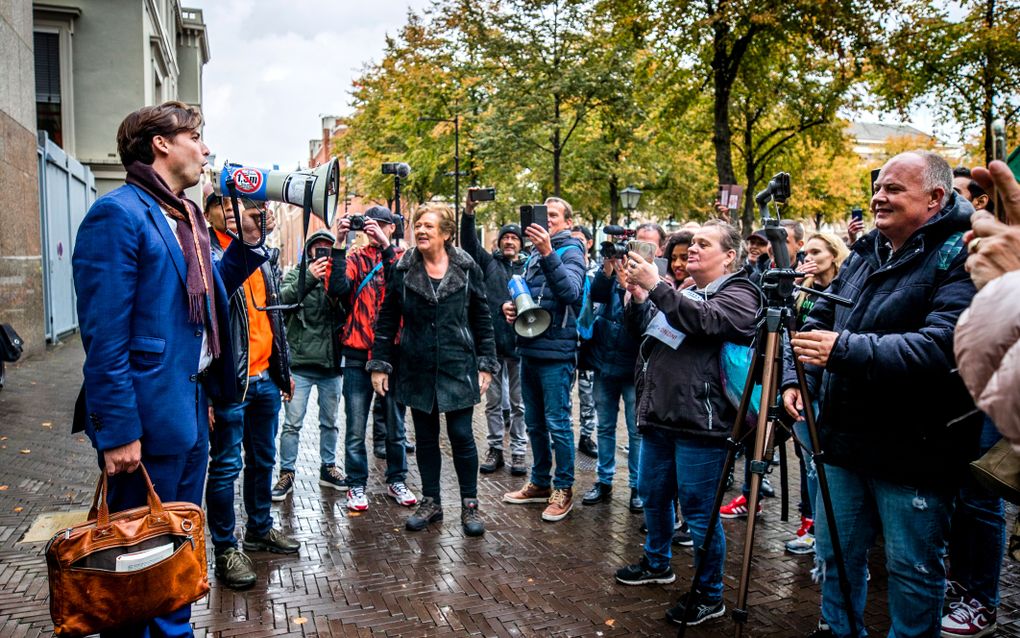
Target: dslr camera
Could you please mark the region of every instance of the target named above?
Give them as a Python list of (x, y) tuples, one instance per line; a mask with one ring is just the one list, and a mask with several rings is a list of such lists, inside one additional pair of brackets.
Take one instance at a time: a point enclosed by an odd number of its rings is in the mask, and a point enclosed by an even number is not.
[(387, 175), (394, 175), (402, 179), (408, 177), (411, 171), (411, 167), (407, 163), (401, 162), (388, 162), (382, 163), (381, 170), (382, 174)]
[(603, 228), (603, 232), (614, 239), (602, 242), (600, 246), (600, 254), (603, 259), (621, 258), (627, 255), (628, 251), (628, 238), (633, 238), (636, 234), (635, 230), (629, 229), (616, 225), (608, 225)]

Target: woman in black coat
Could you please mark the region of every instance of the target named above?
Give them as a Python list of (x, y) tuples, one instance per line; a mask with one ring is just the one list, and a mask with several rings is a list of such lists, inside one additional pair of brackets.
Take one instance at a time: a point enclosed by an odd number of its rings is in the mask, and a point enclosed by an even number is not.
[(440, 414), (445, 414), (462, 501), (462, 525), (467, 536), (484, 535), (484, 526), (478, 514), (477, 487), (478, 458), (472, 430), (473, 406), (480, 401), (498, 368), (493, 329), (486, 300), (483, 274), (469, 254), (451, 245), (456, 222), (449, 205), (429, 203), (419, 208), (412, 218), (415, 247), (404, 254), (391, 275), (375, 329), (375, 341), (367, 369), (372, 372), (372, 385), (381, 396), (390, 390), (390, 376), (396, 374), (394, 389), (397, 401), (411, 407), (415, 430), (416, 456), (422, 481), (423, 498), (416, 512), (406, 520), (406, 529), (416, 531), (443, 519), (440, 492), (441, 453), (439, 447)]

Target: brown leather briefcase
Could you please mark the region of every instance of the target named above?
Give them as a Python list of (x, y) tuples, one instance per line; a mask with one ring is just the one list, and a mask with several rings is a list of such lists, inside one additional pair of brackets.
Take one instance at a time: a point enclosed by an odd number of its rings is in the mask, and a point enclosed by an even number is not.
[(178, 609), (204, 596), (209, 590), (204, 532), (204, 515), (199, 505), (182, 502), (161, 503), (143, 466), (138, 473), (148, 487), (148, 505), (110, 514), (107, 503), (107, 475), (104, 471), (99, 481), (88, 521), (62, 531), (50, 540), (46, 549), (50, 594), (50, 609), (56, 636), (75, 637), (143, 622)]

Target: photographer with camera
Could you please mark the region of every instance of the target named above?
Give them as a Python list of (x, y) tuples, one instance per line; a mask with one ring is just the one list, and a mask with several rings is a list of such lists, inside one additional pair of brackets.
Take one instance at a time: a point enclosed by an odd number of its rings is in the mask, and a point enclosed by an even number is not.
[[(576, 365), (577, 345), (576, 323), (582, 301), (585, 272), (584, 247), (570, 233), (573, 208), (563, 199), (552, 197), (546, 200), (548, 230), (540, 224), (531, 224), (524, 232), (535, 248), (525, 267), (524, 278), (539, 305), (551, 315), (551, 327), (535, 338), (518, 337), (518, 347), (522, 357), (521, 367), (522, 393), (525, 405), (525, 419), (532, 446), (533, 462), (529, 481), (522, 489), (504, 494), (504, 501), (510, 503), (549, 503), (542, 515), (544, 521), (559, 521), (566, 517), (573, 507), (574, 457), (570, 388)], [(505, 302), (503, 311), (509, 323), (518, 316), (513, 302)], [(551, 475), (555, 456), (555, 476)]]
[[(336, 238), (328, 230), (319, 230), (310, 235), (304, 245), (304, 259), (284, 277), (280, 292), (281, 301), (285, 304), (299, 304), (298, 308), (286, 314), (287, 338), (291, 353), (291, 372), (296, 386), (292, 397), (285, 405), (285, 418), (280, 437), (280, 473), (272, 493), (273, 501), (282, 501), (293, 491), (300, 436), (312, 387), (316, 387), (318, 397), (320, 486), (340, 490), (346, 487), (345, 477), (336, 466), (336, 451), (339, 434), (338, 415), (342, 376), (339, 334), (345, 319), (345, 311), (341, 303), (327, 294), (326, 287), (333, 264), (339, 260), (340, 250), (333, 247)], [(298, 290), (302, 268), (307, 268), (304, 291)]]
[[(347, 508), (352, 511), (368, 510), (368, 500), (365, 489), (368, 475), (368, 460), (366, 446), (366, 429), (374, 393), (369, 372), (366, 367), (374, 339), (374, 325), (386, 294), (386, 283), (396, 262), (403, 250), (390, 244), (399, 221), (385, 206), (372, 206), (362, 215), (353, 215), (337, 218), (334, 248), (340, 251), (330, 275), (328, 293), (341, 301), (349, 311), (342, 337), (344, 364), (343, 398), (345, 405), (346, 434), (345, 439), (345, 468), (347, 472)], [(392, 394), (382, 397), (387, 413), (386, 442), (387, 492), (400, 506), (411, 507), (417, 504), (417, 498), (406, 485), (407, 458), (402, 410), (398, 408)], [(369, 239), (369, 245), (346, 252), (346, 246), (349, 232), (364, 232)]]
[[(241, 391), (237, 397), (211, 397), (209, 410), (210, 458), (206, 488), (207, 519), (214, 551), (216, 577), (228, 588), (243, 588), (254, 584), (256, 576), (250, 557), (237, 549), (234, 497), (236, 480), (244, 469), (244, 506), (248, 519), (243, 546), (248, 551), (298, 552), (300, 544), (272, 527), (271, 499), (272, 473), (276, 456), (276, 438), (281, 400), (289, 401), (294, 388), (282, 312), (278, 310), (262, 311), (262, 306), (279, 304), (278, 272), (275, 265), (278, 251), (273, 250), (271, 260), (262, 264), (230, 298), (230, 335), (234, 345), (236, 375)], [(236, 232), (231, 199), (215, 196), (210, 185), (204, 213), (211, 226), (210, 243), (214, 259), (220, 259), (233, 240), (225, 231)], [(246, 210), (256, 209), (256, 203), (241, 198), (238, 203)]]
[(621, 257), (612, 257), (603, 260), (594, 277), (590, 291), (591, 302), (598, 304), (590, 342), (590, 357), (594, 375), (593, 390), (595, 408), (597, 412), (598, 450), (597, 480), (582, 498), (582, 504), (591, 505), (608, 500), (611, 494), (616, 465), (616, 434), (620, 402), (622, 398), (628, 438), (628, 484), (630, 488), (629, 505), (632, 512), (642, 512), (643, 504), (637, 493), (638, 467), (640, 456), (641, 437), (637, 430), (634, 373), (639, 343), (627, 330), (624, 315), (626, 288), (626, 276)]
[[(938, 636), (946, 588), (944, 556), (954, 497), (970, 461), (976, 457), (981, 419), (956, 370), (952, 351), (954, 327), (976, 292), (966, 270), (963, 237), (973, 208), (952, 191), (952, 171), (943, 158), (925, 150), (893, 156), (880, 171), (870, 204), (877, 228), (856, 242), (829, 291), (855, 300), (852, 308), (841, 307), (824, 298), (817, 299), (802, 330), (793, 335), (782, 384), (784, 408), (796, 419), (805, 407), (791, 359), (795, 355), (806, 366), (808, 389), (819, 403), (818, 426), (834, 514), (850, 587), (856, 626), (863, 629), (868, 552), (880, 532), (885, 540), (891, 636)], [(848, 636), (850, 629), (825, 516), (815, 520), (817, 562), (822, 580), (822, 623), (813, 636)]]
[[(512, 476), (524, 476), (527, 472), (526, 460), (527, 436), (524, 419), (524, 404), (521, 392), (520, 357), (516, 347), (514, 329), (504, 318), (502, 307), (508, 296), (508, 284), (512, 276), (524, 274), (525, 261), (522, 255), (523, 234), (518, 224), (509, 223), (499, 229), (496, 249), (489, 254), (478, 241), (475, 226), (475, 209), (478, 203), (472, 195), (480, 189), (470, 188), (461, 221), (460, 236), (462, 247), (481, 268), (485, 278), (487, 302), (489, 306), (494, 330), (497, 355), (502, 368), (487, 390), (485, 407), (488, 430), (487, 438), (488, 450), (478, 470), (484, 474), (492, 473), (504, 466), (504, 435), (509, 429), (511, 453), (510, 470)], [(503, 377), (506, 377), (510, 408), (509, 421), (503, 416), (504, 395)]]
[[(727, 223), (711, 219), (695, 232), (689, 251), (687, 269), (696, 286), (679, 291), (660, 278), (656, 266), (634, 251), (627, 256), (627, 283), (633, 299), (625, 314), (631, 334), (642, 338), (636, 369), (637, 418), (642, 437), (638, 487), (644, 502), (647, 533), (642, 560), (616, 571), (616, 581), (628, 585), (671, 583), (676, 579), (670, 563), (674, 523), (674, 495), (678, 495), (680, 506), (696, 546), (703, 545), (714, 504), (714, 488), (720, 481), (727, 453), (727, 441), (736, 411), (724, 394), (719, 353), (724, 342), (748, 344), (754, 336), (761, 299), (759, 291), (739, 269), (740, 235)], [(697, 601), (685, 595), (666, 615), (669, 622), (695, 625), (724, 613), (722, 578), (726, 539), (718, 519), (711, 543), (702, 556), (706, 563), (697, 586)]]

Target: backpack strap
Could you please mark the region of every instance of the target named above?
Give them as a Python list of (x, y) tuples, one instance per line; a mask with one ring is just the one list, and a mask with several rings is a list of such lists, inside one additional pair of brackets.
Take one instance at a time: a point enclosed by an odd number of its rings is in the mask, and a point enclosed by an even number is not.
[(365, 277), (361, 282), (357, 289), (355, 296), (355, 300), (360, 294), (360, 293), (364, 288), (368, 284), (383, 265), (383, 261), (379, 261), (375, 266)]

